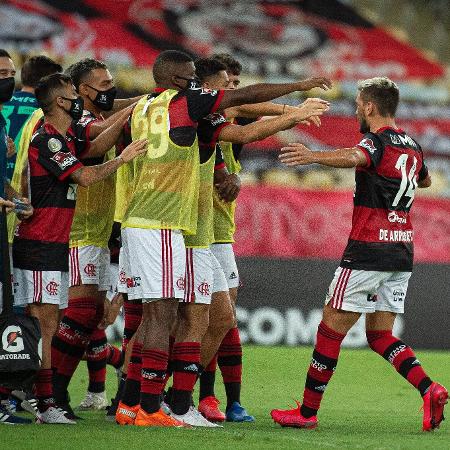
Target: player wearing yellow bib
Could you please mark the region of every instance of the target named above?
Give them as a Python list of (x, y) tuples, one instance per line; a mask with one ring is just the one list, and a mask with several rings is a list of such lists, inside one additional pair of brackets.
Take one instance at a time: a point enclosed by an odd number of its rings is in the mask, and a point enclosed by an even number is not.
[[(97, 328), (109, 308), (109, 303), (106, 299), (106, 292), (111, 288), (110, 271), (110, 255), (108, 244), (114, 219), (115, 199), (115, 174), (96, 184), (86, 187), (78, 187), (75, 212), (70, 234), (69, 273), (69, 303), (62, 319), (60, 327), (53, 341), (54, 385), (55, 398), (70, 411), (66, 391), (71, 378), (85, 351), (89, 370), (89, 383), (87, 395), (80, 405), (80, 409), (92, 409), (103, 410), (107, 405), (105, 389), (106, 364), (109, 357), (117, 369), (121, 364), (120, 351), (108, 345), (104, 329)], [(85, 110), (82, 118), (78, 121), (77, 126), (84, 128), (86, 136), (92, 136), (91, 129), (94, 124), (101, 124), (104, 120), (103, 113), (113, 109), (116, 93), (112, 76), (104, 63), (93, 59), (85, 59), (74, 64), (67, 69), (77, 91), (84, 100)], [(81, 159), (86, 166), (100, 164), (112, 160), (117, 155), (113, 146), (109, 151), (93, 158)], [(111, 141), (111, 145), (116, 140), (130, 111), (123, 111)], [(71, 349), (64, 338), (68, 329), (75, 332), (76, 339), (70, 342)]]
[[(235, 228), (234, 217), (236, 204), (235, 199), (239, 191), (239, 182), (236, 174), (240, 171), (239, 154), (242, 144), (264, 138), (279, 131), (293, 126), (308, 119), (318, 124), (318, 116), (327, 109), (326, 102), (310, 99), (298, 108), (287, 107), (270, 103), (264, 103), (256, 105), (245, 105), (227, 109), (225, 114), (235, 116), (243, 112), (250, 117), (261, 115), (280, 115), (285, 112), (283, 116), (268, 120), (257, 122), (253, 119), (245, 121), (237, 120), (215, 136), (219, 139), (227, 169), (230, 174), (214, 191), (214, 242), (211, 246), (211, 252), (219, 263), (227, 281), (228, 303), (231, 300), (234, 309), (239, 281), (237, 268), (232, 246)], [(232, 320), (233, 325), (227, 329), (225, 334), (221, 334), (221, 319), (227, 309), (217, 310), (217, 306), (210, 312), (210, 324), (205, 341), (208, 345), (202, 345), (202, 363), (206, 370), (201, 374), (199, 410), (207, 418), (214, 421), (224, 421), (249, 422), (254, 420), (240, 404), (240, 391), (242, 367), (242, 352), (235, 316)], [(240, 64), (228, 55), (226, 58), (214, 58), (196, 61), (197, 74), (202, 80), (204, 87), (215, 89), (220, 87), (235, 88), (239, 83)], [(219, 349), (219, 359), (227, 396), (226, 417), (218, 408), (219, 403), (214, 394), (214, 381), (217, 362), (217, 349)], [(330, 81), (318, 78), (304, 82), (303, 90), (316, 86), (327, 87)], [(223, 300), (217, 305), (226, 309), (227, 302)], [(213, 117), (211, 123), (220, 123), (219, 117)]]
[[(145, 136), (149, 141), (147, 156), (133, 164), (132, 194), (122, 226), (123, 250), (129, 272), (127, 276), (129, 298), (141, 298), (143, 302), (143, 320), (137, 332), (123, 397), (115, 418), (119, 423), (149, 426), (160, 425), (180, 425), (179, 421), (169, 418), (160, 408), (160, 398), (167, 367), (169, 334), (175, 320), (178, 303), (184, 296), (185, 248), (182, 234), (196, 234), (199, 175), (199, 158), (196, 134), (197, 124), (200, 119), (217, 110), (240, 104), (266, 101), (302, 88), (302, 82), (286, 84), (260, 84), (233, 91), (211, 91), (195, 85), (195, 67), (191, 58), (182, 52), (166, 51), (159, 55), (153, 68), (153, 73), (157, 87), (153, 95), (139, 102), (133, 112), (131, 120), (131, 135), (133, 140)], [(199, 341), (191, 347), (189, 341), (177, 343), (186, 344), (191, 348), (185, 355), (189, 363), (186, 367), (183, 390), (191, 391), (197, 377), (200, 354)], [(136, 392), (140, 385), (141, 393), (140, 397)], [(135, 370), (141, 364), (141, 371)]]

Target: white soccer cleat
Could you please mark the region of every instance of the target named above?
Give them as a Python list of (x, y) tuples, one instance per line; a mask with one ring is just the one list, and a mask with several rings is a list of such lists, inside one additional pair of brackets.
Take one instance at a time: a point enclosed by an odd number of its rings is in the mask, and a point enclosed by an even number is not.
[(78, 409), (83, 410), (104, 410), (108, 406), (106, 398), (106, 393), (104, 392), (98, 393), (94, 393), (87, 391), (85, 399), (79, 405)]
[(75, 420), (70, 420), (65, 416), (66, 412), (60, 408), (51, 406), (45, 411), (40, 413), (39, 419), (37, 419), (37, 423), (56, 424), (76, 424)]
[(162, 401), (161, 404), (161, 408), (165, 414), (169, 415), (173, 415), (172, 414), (171, 410), (168, 404), (164, 401)]
[(204, 417), (201, 414), (195, 407), (191, 406), (188, 411), (188, 412), (182, 415), (176, 415), (172, 411), (171, 416), (178, 420), (183, 422), (186, 424), (196, 427), (205, 427), (218, 428), (218, 427), (222, 428), (222, 426), (215, 423), (209, 421)]

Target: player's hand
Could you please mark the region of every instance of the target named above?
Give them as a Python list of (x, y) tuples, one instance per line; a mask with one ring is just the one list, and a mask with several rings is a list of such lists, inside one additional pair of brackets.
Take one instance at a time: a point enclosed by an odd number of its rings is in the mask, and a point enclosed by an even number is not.
[(120, 156), (123, 160), (124, 162), (128, 162), (132, 160), (136, 157), (143, 154), (147, 151), (147, 146), (148, 140), (146, 139), (141, 139), (143, 140), (138, 140), (134, 141), (126, 147), (125, 148), (122, 152)]
[(284, 164), (288, 166), (306, 165), (314, 163), (314, 153), (304, 145), (300, 143), (290, 143), (287, 147), (283, 147), (279, 156), (280, 161)]
[(300, 121), (300, 124), (307, 125), (305, 126), (309, 126), (312, 124), (313, 124), (318, 127), (322, 126), (321, 125), (321, 121), (319, 116), (312, 116), (307, 119)]
[(234, 201), (238, 196), (241, 186), (241, 182), (239, 176), (236, 174), (228, 174), (224, 180), (219, 184), (215, 185), (219, 196), (223, 201), (230, 202)]
[(106, 299), (105, 302), (105, 306), (103, 319), (101, 321), (98, 326), (99, 329), (105, 329), (114, 323), (118, 315), (123, 304), (123, 295), (119, 293), (112, 298), (111, 303)]
[(20, 212), (17, 212), (17, 216), (20, 221), (23, 221), (28, 219), (33, 215), (34, 211), (33, 207), (32, 207), (29, 199), (25, 197), (21, 197), (23, 198), (20, 198), (21, 202), (22, 202), (28, 205), (28, 208), (25, 210), (21, 209)]
[(15, 143), (14, 143), (13, 139), (8, 136), (7, 139), (7, 158), (9, 158), (13, 157), (16, 153)]
[(13, 202), (6, 200), (1, 197), (0, 198), (0, 206), (1, 208), (6, 207), (6, 212), (8, 213), (13, 210), (15, 206)]
[(304, 91), (308, 91), (312, 89), (317, 87), (322, 89), (326, 91), (332, 88), (332, 82), (330, 79), (323, 77), (313, 77), (301, 81), (300, 84), (301, 88), (298, 90)]
[(291, 109), (289, 115), (296, 123), (304, 123), (304, 121), (308, 121), (308, 126), (310, 121), (316, 125), (316, 126), (320, 126), (320, 121), (319, 116), (321, 115), (329, 109), (329, 103), (321, 99), (316, 98), (308, 99), (299, 106)]

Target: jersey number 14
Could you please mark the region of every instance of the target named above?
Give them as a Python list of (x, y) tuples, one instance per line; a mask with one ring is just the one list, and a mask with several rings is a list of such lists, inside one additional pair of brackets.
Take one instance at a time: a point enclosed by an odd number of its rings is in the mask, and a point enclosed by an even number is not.
[(400, 186), (398, 191), (391, 205), (396, 208), (403, 196), (409, 197), (410, 199), (406, 205), (407, 208), (412, 204), (417, 186), (417, 174), (416, 176), (417, 161), (416, 157), (413, 157), (413, 164), (408, 174), (406, 173), (406, 169), (408, 158), (408, 154), (404, 153), (399, 156), (399, 157), (396, 163), (395, 168), (400, 171), (402, 176)]

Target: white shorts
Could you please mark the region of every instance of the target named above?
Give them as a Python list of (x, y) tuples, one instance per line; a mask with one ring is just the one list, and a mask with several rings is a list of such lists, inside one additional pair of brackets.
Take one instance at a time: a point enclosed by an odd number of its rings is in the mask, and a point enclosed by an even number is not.
[[(119, 255), (119, 261), (117, 279), (117, 291), (121, 293), (126, 294), (128, 293), (127, 282), (127, 273), (126, 262), (124, 257), (123, 246), (120, 248)], [(122, 234), (122, 243), (124, 239), (123, 235)]]
[(122, 244), (124, 263), (126, 272), (127, 290), (129, 300), (135, 300), (142, 299), (143, 303), (165, 298), (173, 298), (182, 299), (184, 295), (183, 289), (186, 257), (183, 235), (179, 230), (144, 229), (134, 228), (127, 228), (122, 230)]
[(232, 244), (211, 244), (211, 250), (213, 254), (219, 262), (222, 268), (226, 278), (228, 285), (229, 289), (233, 288), (237, 288), (239, 285), (239, 275), (235, 257)]
[(110, 252), (108, 248), (103, 248), (90, 245), (88, 246), (70, 248), (69, 255), (69, 264), (70, 286), (89, 285), (98, 285), (98, 291), (106, 291), (111, 287), (110, 272)]
[(69, 276), (69, 272), (53, 271), (36, 271), (14, 268), (14, 294), (15, 304), (19, 306), (30, 304), (37, 304), (42, 303), (59, 305), (59, 309), (67, 308), (68, 304)]
[(213, 257), (210, 248), (186, 248), (186, 271), (184, 281), (184, 296), (181, 302), (185, 303), (210, 304), (214, 280)]
[(356, 270), (339, 267), (335, 273), (334, 278), (329, 287), (325, 302), (334, 308), (352, 312), (367, 313), (372, 313), (378, 311), (386, 311), (400, 314), (404, 312), (404, 303), (411, 272), (388, 272), (376, 271)]
[(110, 302), (114, 297), (118, 292), (119, 270), (119, 265), (117, 264), (113, 264), (111, 263), (109, 268), (110, 272), (110, 276), (111, 284), (107, 292), (106, 293), (106, 297)]

